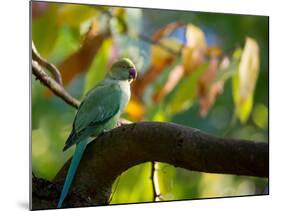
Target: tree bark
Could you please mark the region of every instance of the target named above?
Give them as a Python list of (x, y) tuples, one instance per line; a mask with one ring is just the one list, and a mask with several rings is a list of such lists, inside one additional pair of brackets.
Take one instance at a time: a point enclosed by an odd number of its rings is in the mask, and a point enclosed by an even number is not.
[[(72, 207), (92, 205), (104, 205), (108, 204), (109, 199), (113, 182), (121, 173), (138, 164), (150, 161), (164, 162), (169, 164), (189, 170), (202, 172), (268, 177), (269, 170), (269, 162), (268, 143), (253, 141), (222, 138), (213, 136), (196, 129), (171, 123), (143, 122), (125, 125), (114, 129), (96, 138), (93, 142), (89, 143), (85, 151), (79, 166), (68, 197), (66, 199), (63, 207)], [(67, 171), (70, 162), (69, 160), (59, 172), (52, 183), (45, 181), (47, 184), (42, 186), (42, 182), (38, 184), (37, 179), (33, 178), (33, 209), (54, 208), (56, 206), (58, 199)], [(41, 190), (46, 186), (51, 188), (50, 192), (46, 197), (42, 197)]]

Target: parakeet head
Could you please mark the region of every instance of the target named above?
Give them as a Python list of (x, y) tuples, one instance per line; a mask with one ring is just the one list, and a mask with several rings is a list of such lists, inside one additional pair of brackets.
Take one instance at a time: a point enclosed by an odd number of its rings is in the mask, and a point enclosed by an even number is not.
[(135, 66), (131, 60), (127, 58), (122, 58), (114, 63), (111, 68), (110, 72), (108, 74), (110, 77), (116, 80), (127, 80), (130, 82), (131, 82), (136, 79), (137, 75), (137, 71)]

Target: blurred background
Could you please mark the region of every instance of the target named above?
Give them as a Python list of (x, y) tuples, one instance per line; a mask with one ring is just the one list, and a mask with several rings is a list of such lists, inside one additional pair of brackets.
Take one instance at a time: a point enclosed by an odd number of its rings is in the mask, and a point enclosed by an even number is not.
[[(139, 72), (138, 80), (133, 84), (131, 100), (123, 117), (133, 122), (144, 121), (168, 121), (197, 128), (220, 137), (228, 137), (262, 141), (268, 141), (268, 21), (268, 17), (209, 13), (132, 8), (109, 7), (90, 5), (62, 4), (43, 2), (32, 2), (32, 39), (40, 55), (59, 68), (65, 89), (74, 97), (81, 100), (87, 91), (103, 78), (113, 62), (120, 57), (128, 57), (134, 61)], [(32, 170), (35, 176), (51, 180), (73, 153), (73, 149), (62, 152), (65, 141), (71, 130), (76, 110), (54, 95), (44, 86), (32, 76)], [(161, 194), (159, 200), (175, 200), (261, 194), (268, 181), (262, 178), (194, 172), (158, 162), (156, 166), (157, 187)], [(123, 203), (146, 202), (153, 200), (151, 180), (151, 163), (145, 163), (134, 167), (123, 173), (115, 182), (110, 204)]]

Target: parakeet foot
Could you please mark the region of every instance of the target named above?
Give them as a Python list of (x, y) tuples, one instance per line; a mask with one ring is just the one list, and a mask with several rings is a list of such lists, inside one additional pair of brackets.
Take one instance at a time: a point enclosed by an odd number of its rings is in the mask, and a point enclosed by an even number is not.
[(120, 121), (117, 122), (117, 127), (122, 127), (120, 126), (126, 125)]
[(103, 129), (103, 130), (98, 136), (98, 137), (102, 136), (110, 130)]
[(117, 127), (120, 127), (131, 123), (133, 123), (128, 120), (124, 119), (119, 119), (121, 120), (117, 121)]

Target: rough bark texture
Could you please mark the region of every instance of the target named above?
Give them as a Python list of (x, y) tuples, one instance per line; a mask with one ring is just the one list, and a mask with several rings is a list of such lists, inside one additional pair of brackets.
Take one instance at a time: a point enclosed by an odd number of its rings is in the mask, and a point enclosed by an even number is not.
[[(254, 176), (261, 177), (268, 177), (268, 166), (269, 162), (268, 143), (243, 140), (239, 140), (220, 138), (207, 134), (199, 130), (171, 123), (142, 122), (123, 126), (110, 131), (99, 137), (88, 145), (86, 149), (78, 169), (68, 197), (66, 199), (63, 207), (95, 205), (103, 205), (108, 204), (112, 185), (117, 176), (131, 167), (144, 162), (153, 161), (168, 163), (176, 167), (180, 167), (190, 170), (204, 172)], [(56, 206), (61, 188), (70, 162), (67, 162), (57, 175), (54, 182), (46, 185), (52, 190), (43, 197), (38, 197), (40, 192), (45, 186), (41, 187), (33, 179), (33, 209), (46, 208), (52, 208)]]

